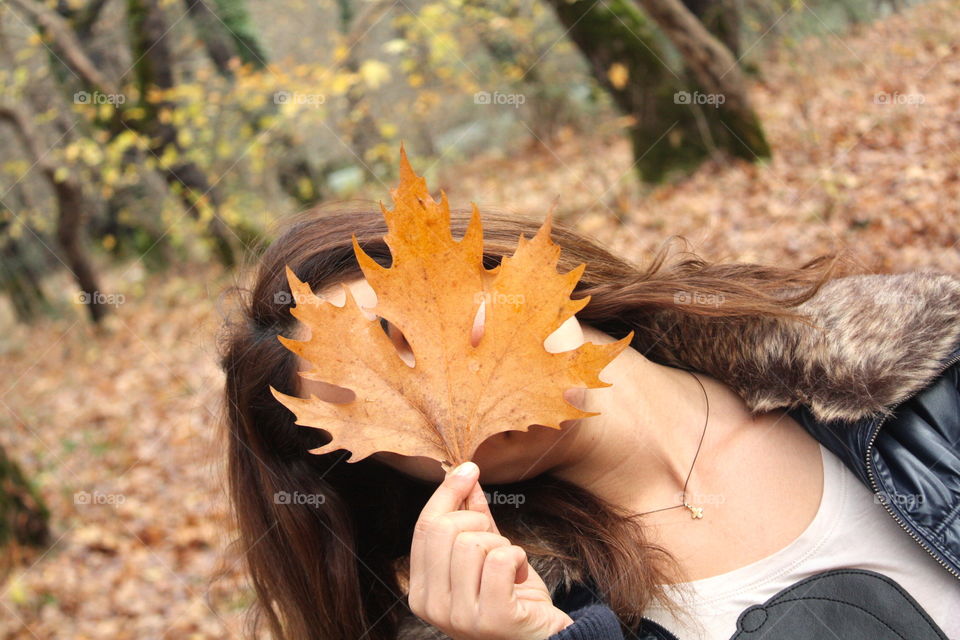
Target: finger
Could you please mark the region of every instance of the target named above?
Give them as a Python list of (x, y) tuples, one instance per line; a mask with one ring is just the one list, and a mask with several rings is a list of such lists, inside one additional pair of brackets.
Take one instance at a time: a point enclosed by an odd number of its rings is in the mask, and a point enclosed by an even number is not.
[(491, 532), (500, 533), (493, 516), (490, 510), (488, 501), (478, 481), (475, 485), (466, 500), (467, 509), (483, 514), (489, 518), (491, 526)]
[(491, 550), (500, 547), (510, 546), (509, 540), (501, 535), (490, 532), (462, 532), (455, 540), (451, 557), (451, 568), (454, 573), (451, 577), (451, 611), (465, 612), (468, 618), (476, 609), (481, 585), (481, 578), (486, 557)]
[(447, 514), (433, 522), (425, 541), (428, 550), (423, 567), (423, 573), (428, 585), (427, 589), (432, 593), (449, 594), (451, 587), (451, 560), (455, 542), (459, 535), (467, 531), (481, 532), (488, 531), (488, 523), (482, 515), (467, 511), (458, 511)]
[[(415, 526), (410, 555), (411, 572), (418, 570), (422, 571), (425, 566), (425, 558), (427, 551), (425, 544), (426, 533), (429, 529), (430, 523), (438, 517), (447, 513), (458, 510), (460, 505), (476, 481), (478, 474), (478, 469), (474, 463), (465, 463), (448, 473), (441, 485), (437, 488), (422, 510)], [(458, 473), (466, 470), (466, 475)]]
[(448, 601), (451, 587), (451, 557), (455, 540), (460, 533), (471, 531), (484, 532), (489, 531), (489, 521), (484, 515), (469, 511), (455, 511), (432, 520), (421, 533), (415, 534), (416, 543), (420, 549), (416, 564), (411, 557), (411, 572), (409, 588), (410, 597), (416, 602), (437, 598)]
[(514, 545), (507, 547), (500, 547), (492, 550), (488, 553), (484, 564), (478, 601), (481, 611), (502, 611), (513, 597), (516, 580), (520, 571), (525, 569), (527, 562), (527, 556), (521, 547)]
[(455, 468), (447, 474), (442, 482), (422, 509), (420, 518), (429, 520), (443, 514), (458, 510), (461, 504), (469, 494), (479, 474), (479, 470), (476, 464), (472, 462), (466, 462)]

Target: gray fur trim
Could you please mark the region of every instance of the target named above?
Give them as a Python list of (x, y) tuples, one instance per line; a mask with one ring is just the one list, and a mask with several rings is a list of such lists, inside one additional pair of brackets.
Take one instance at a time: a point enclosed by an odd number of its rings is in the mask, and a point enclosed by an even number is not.
[(960, 279), (952, 275), (928, 271), (891, 275), (856, 275), (830, 281), (811, 299), (796, 309), (812, 318), (817, 327), (786, 319), (734, 321), (705, 318), (658, 318), (658, 341), (647, 355), (662, 363), (703, 371), (735, 389), (755, 413), (807, 404), (816, 419), (852, 421), (871, 415), (879, 415), (925, 386), (960, 340)]

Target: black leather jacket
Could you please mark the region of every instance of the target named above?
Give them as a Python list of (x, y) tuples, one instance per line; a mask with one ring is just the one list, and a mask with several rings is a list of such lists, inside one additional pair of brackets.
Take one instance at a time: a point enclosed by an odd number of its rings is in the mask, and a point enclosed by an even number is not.
[(924, 389), (896, 407), (892, 417), (860, 420), (854, 427), (833, 425), (813, 419), (805, 406), (789, 412), (792, 417), (835, 454), (870, 488), (903, 530), (955, 577), (960, 579), (960, 348), (956, 348), (942, 363), (942, 372)]

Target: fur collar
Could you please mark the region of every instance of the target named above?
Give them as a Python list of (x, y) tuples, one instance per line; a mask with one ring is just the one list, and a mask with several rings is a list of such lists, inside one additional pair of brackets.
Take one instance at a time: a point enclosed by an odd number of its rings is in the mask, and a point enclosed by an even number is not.
[(786, 320), (753, 320), (738, 322), (669, 317), (657, 320), (660, 339), (647, 356), (663, 363), (704, 372), (733, 387), (755, 413), (806, 405), (817, 420), (851, 422), (865, 417), (881, 415), (928, 384), (960, 341), (960, 277), (941, 273), (917, 272), (893, 275), (869, 274), (835, 279), (825, 284), (816, 296), (799, 307), (817, 326)]
[[(928, 385), (960, 342), (960, 277), (931, 271), (892, 275), (858, 275), (832, 280), (797, 310), (809, 316), (816, 326), (789, 320), (758, 320), (736, 321), (663, 313), (654, 319), (646, 356), (660, 363), (706, 373), (733, 387), (755, 413), (806, 405), (817, 420), (853, 423), (862, 418), (888, 414), (890, 409)], [(552, 590), (577, 580), (559, 561), (531, 557), (531, 563)], [(410, 614), (399, 635), (403, 640), (435, 640), (448, 637)]]

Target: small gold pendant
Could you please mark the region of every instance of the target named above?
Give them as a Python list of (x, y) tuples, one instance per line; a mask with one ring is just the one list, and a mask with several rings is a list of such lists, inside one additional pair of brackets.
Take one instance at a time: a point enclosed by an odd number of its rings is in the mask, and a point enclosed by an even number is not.
[(703, 507), (695, 507), (686, 503), (683, 503), (683, 506), (690, 510), (692, 519), (703, 519)]

